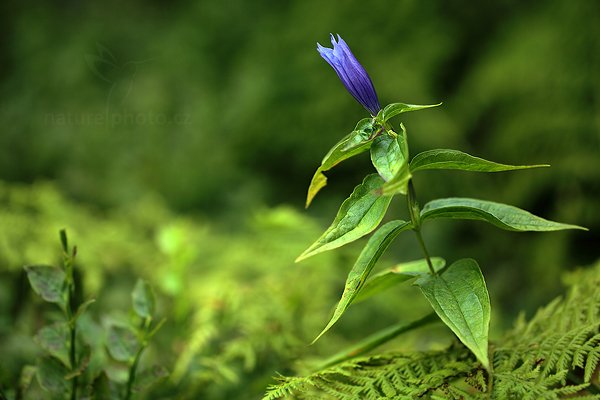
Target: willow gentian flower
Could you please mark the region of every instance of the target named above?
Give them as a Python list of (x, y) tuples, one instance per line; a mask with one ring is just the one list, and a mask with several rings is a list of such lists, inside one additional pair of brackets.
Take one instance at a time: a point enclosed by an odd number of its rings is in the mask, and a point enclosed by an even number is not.
[(337, 43), (333, 34), (331, 34), (331, 41), (333, 49), (324, 47), (317, 43), (317, 50), (322, 57), (331, 65), (350, 94), (366, 109), (374, 116), (381, 110), (380, 104), (372, 82), (368, 74), (364, 68), (357, 60), (344, 40), (337, 34)]

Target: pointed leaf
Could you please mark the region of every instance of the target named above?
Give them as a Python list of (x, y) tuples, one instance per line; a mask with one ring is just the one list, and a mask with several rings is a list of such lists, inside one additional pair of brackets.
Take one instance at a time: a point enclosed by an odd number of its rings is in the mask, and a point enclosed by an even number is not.
[(395, 116), (405, 112), (416, 111), (436, 107), (441, 105), (442, 103), (431, 105), (416, 105), (401, 103), (393, 103), (388, 105), (378, 114), (377, 118), (383, 122), (385, 122)]
[(144, 280), (138, 279), (134, 288), (132, 295), (133, 308), (137, 315), (143, 318), (152, 318), (155, 310), (155, 298), (154, 293), (150, 285)]
[(457, 170), (480, 172), (496, 172), (525, 169), (543, 167), (547, 167), (550, 165), (521, 165), (517, 166), (513, 165), (500, 164), (477, 157), (468, 154), (460, 151), (448, 149), (436, 149), (423, 152), (415, 156), (410, 163), (410, 171), (413, 172), (420, 170), (436, 169)]
[(51, 325), (43, 327), (36, 335), (34, 339), (39, 345), (51, 355), (61, 361), (65, 367), (70, 368), (69, 352), (70, 338), (70, 332), (69, 327), (66, 323), (58, 322)]
[(372, 162), (380, 176), (387, 182), (394, 178), (407, 161), (403, 153), (401, 143), (403, 140), (403, 135), (398, 135), (382, 134), (374, 140), (370, 150)]
[(491, 310), (489, 296), (483, 276), (479, 267), (474, 259), (461, 259), (454, 263), (440, 275), (425, 274), (420, 276), (415, 283), (421, 290), (443, 322), (454, 332), (465, 346), (470, 349), (484, 366), (489, 370), (488, 345), (488, 335)]
[[(355, 298), (354, 303), (358, 303), (367, 299), (396, 285), (410, 280), (422, 274), (429, 274), (430, 272), (426, 259), (418, 260), (399, 264), (393, 267), (384, 270), (374, 275), (368, 280), (365, 283), (359, 294)], [(438, 257), (432, 257), (431, 261), (436, 272), (441, 270), (445, 265), (445, 260)]]
[(112, 324), (108, 329), (107, 347), (110, 354), (115, 360), (124, 362), (128, 361), (134, 357), (139, 347), (139, 345), (136, 334), (130, 327)]
[(339, 247), (356, 240), (374, 230), (383, 218), (391, 201), (391, 197), (387, 196), (381, 196), (378, 192), (383, 182), (382, 178), (376, 174), (372, 174), (367, 176), (361, 184), (356, 187), (350, 197), (343, 202), (331, 226), (325, 231), (323, 235), (296, 259), (297, 262), (319, 253)]
[(54, 394), (63, 393), (68, 393), (70, 389), (67, 381), (64, 377), (69, 373), (68, 369), (57, 360), (51, 357), (45, 357), (39, 360), (38, 359), (37, 372), (37, 378), (40, 385), (43, 389)]
[(322, 161), (320, 166), (315, 173), (311, 181), (308, 191), (306, 202), (307, 209), (316, 195), (327, 183), (327, 179), (323, 172), (329, 170), (341, 162), (345, 160), (368, 150), (375, 136), (374, 133), (375, 129), (372, 118), (366, 118), (359, 121), (354, 130), (331, 148)]
[(534, 215), (526, 211), (513, 206), (482, 200), (467, 198), (445, 198), (431, 201), (425, 205), (421, 213), (421, 221), (438, 218), (445, 218), (479, 220), (488, 222), (502, 229), (513, 231), (552, 231), (570, 229), (577, 229), (588, 230), (579, 226), (550, 221)]
[(53, 266), (39, 265), (24, 266), (26, 271), (29, 281), (34, 291), (44, 299), (45, 301), (53, 303), (64, 304), (63, 289), (65, 282), (65, 273), (62, 269)]
[(313, 341), (315, 342), (336, 323), (352, 302), (361, 289), (365, 281), (375, 264), (396, 236), (401, 232), (409, 229), (413, 226), (409, 222), (397, 220), (389, 222), (381, 227), (370, 239), (356, 261), (347, 278), (343, 294), (336, 308), (332, 317), (326, 326), (321, 332)]
[(73, 318), (74, 321), (77, 321), (90, 305), (96, 302), (96, 300), (94, 299), (90, 299), (79, 305), (75, 314)]

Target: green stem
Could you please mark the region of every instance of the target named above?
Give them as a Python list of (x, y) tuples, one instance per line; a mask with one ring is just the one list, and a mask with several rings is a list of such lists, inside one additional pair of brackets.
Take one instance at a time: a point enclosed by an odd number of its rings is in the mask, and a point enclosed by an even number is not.
[(136, 375), (138, 366), (141, 356), (147, 345), (148, 335), (151, 325), (152, 318), (145, 318), (142, 322), (140, 327), (143, 332), (143, 336), (138, 350), (135, 355), (134, 360), (129, 370), (129, 375), (127, 385), (126, 387), (125, 400), (130, 400), (132, 395), (132, 390)]
[(436, 275), (437, 273), (434, 268), (431, 259), (424, 242), (421, 233), (420, 229), (415, 229), (414, 231), (416, 235), (417, 239), (424, 254), (431, 274)]
[(319, 366), (317, 370), (321, 370), (366, 353), (404, 333), (421, 327), (431, 323), (440, 321), (435, 313), (431, 313), (410, 323), (399, 323), (386, 328), (369, 336), (358, 343), (336, 354), (325, 361)]
[(416, 193), (412, 179), (408, 181), (408, 194), (407, 198), (408, 206), (412, 224), (413, 224), (413, 230), (415, 234), (426, 259), (430, 272), (433, 276), (437, 274), (433, 266), (430, 256), (428, 252), (421, 234), (420, 208), (416, 197)]
[(126, 388), (125, 400), (129, 400), (131, 399), (133, 383), (134, 383), (138, 365), (142, 354), (146, 346), (141, 345), (137, 352), (135, 356), (134, 361), (130, 367), (129, 376)]
[[(64, 262), (66, 271), (67, 287), (67, 297), (65, 310), (70, 332), (70, 341), (69, 358), (72, 372), (76, 370), (76, 321), (74, 320), (75, 310), (74, 297), (75, 291), (75, 287), (73, 275), (73, 257), (65, 253)], [(74, 376), (72, 379), (70, 400), (77, 400), (77, 391), (78, 377)]]

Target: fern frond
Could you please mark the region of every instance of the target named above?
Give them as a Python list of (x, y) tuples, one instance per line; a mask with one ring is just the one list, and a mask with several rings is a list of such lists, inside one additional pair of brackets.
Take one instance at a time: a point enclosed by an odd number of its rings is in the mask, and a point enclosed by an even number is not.
[(467, 349), (458, 343), (444, 351), (403, 354), (392, 353), (354, 359), (320, 371), (306, 377), (280, 378), (280, 383), (270, 387), (264, 399), (271, 400), (282, 398), (307, 399), (379, 399), (384, 398), (411, 399), (424, 397), (434, 399), (560, 399), (565, 397), (579, 399), (600, 399), (597, 388), (592, 386), (598, 379), (598, 366), (600, 362), (600, 290), (600, 263), (596, 268), (580, 273), (566, 297), (556, 299), (538, 311), (528, 323), (522, 315), (518, 318), (513, 328), (502, 340), (495, 344), (492, 358), (493, 374), (489, 375)]

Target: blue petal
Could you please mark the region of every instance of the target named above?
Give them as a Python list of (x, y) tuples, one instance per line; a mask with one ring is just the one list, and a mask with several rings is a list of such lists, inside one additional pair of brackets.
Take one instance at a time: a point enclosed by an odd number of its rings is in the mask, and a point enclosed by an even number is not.
[(324, 47), (317, 43), (317, 49), (320, 54), (332, 67), (350, 94), (374, 116), (381, 108), (372, 82), (368, 74), (353, 54), (345, 41), (337, 34), (337, 41), (333, 34), (331, 34), (332, 49)]

